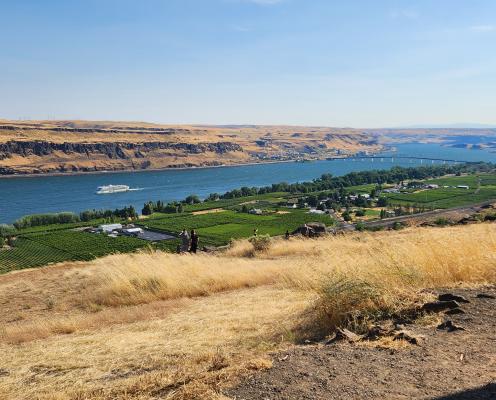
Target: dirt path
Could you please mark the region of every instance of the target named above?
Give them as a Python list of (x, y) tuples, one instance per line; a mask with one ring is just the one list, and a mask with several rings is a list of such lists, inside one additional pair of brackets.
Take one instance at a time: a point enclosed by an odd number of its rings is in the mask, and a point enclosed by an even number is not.
[[(465, 314), (447, 316), (440, 314), (441, 318), (450, 320), (466, 329), (452, 332), (436, 329), (436, 325), (430, 326), (408, 325), (407, 329), (425, 336), (425, 340), (419, 345), (398, 346), (390, 348), (377, 348), (358, 343), (313, 344), (296, 347), (284, 353), (273, 355), (274, 367), (266, 372), (254, 375), (226, 393), (230, 397), (237, 400), (266, 399), (422, 399), (454, 400), (471, 399), (483, 400), (496, 399), (496, 287), (477, 290), (457, 290), (448, 292), (464, 295), (471, 302), (462, 306)], [(491, 294), (494, 298), (477, 298), (480, 293)]]

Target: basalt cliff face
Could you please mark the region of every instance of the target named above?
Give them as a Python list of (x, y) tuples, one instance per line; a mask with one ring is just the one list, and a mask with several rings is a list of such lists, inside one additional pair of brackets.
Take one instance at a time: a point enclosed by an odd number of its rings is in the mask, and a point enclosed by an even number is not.
[(97, 122), (77, 121), (34, 121), (26, 122), (0, 121), (0, 175), (10, 175), (135, 170), (216, 166), (258, 162), (294, 160), (305, 158), (315, 159), (330, 156), (352, 154), (359, 151), (375, 151), (381, 148), (376, 135), (350, 129), (250, 126), (213, 127), (209, 126), (165, 126), (142, 123)]
[(119, 142), (115, 143), (56, 143), (44, 141), (9, 141), (0, 145), (0, 160), (6, 159), (14, 155), (18, 155), (23, 157), (36, 156), (49, 156), (61, 152), (67, 155), (104, 155), (111, 159), (119, 159), (144, 158), (146, 154), (155, 151), (164, 150), (181, 151), (187, 154), (200, 154), (210, 152), (221, 154), (238, 151), (243, 151), (242, 147), (238, 144), (227, 142), (205, 143), (192, 144), (190, 143), (178, 143), (156, 142), (132, 143)]
[[(237, 158), (243, 158), (242, 154), (229, 157), (229, 153), (243, 153), (243, 148), (238, 144), (229, 142), (193, 143), (145, 142), (140, 143), (120, 142), (86, 143), (73, 143), (69, 142), (57, 143), (46, 141), (24, 141), (14, 140), (0, 144), (0, 161), (6, 162), (19, 160), (24, 161), (32, 160), (33, 162), (27, 165), (8, 166), (0, 167), (0, 174), (29, 174), (61, 172), (83, 172), (105, 170), (145, 169), (166, 167), (173, 168), (222, 165), (222, 162), (215, 157)], [(161, 159), (166, 159), (166, 166), (160, 162)], [(200, 159), (195, 163), (195, 158)]]

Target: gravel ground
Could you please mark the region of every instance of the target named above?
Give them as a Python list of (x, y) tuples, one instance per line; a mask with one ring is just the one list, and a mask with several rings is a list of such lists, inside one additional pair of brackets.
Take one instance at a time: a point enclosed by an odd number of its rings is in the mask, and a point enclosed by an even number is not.
[[(443, 321), (449, 320), (465, 329), (451, 332), (431, 326), (408, 325), (405, 329), (426, 337), (419, 345), (393, 346), (389, 348), (373, 347), (359, 343), (338, 342), (331, 344), (322, 343), (297, 346), (285, 352), (273, 355), (274, 365), (270, 370), (253, 375), (225, 393), (228, 397), (238, 400), (265, 399), (327, 399), (438, 399), (455, 400), (470, 399), (477, 400), (496, 399), (496, 287), (479, 289), (462, 289), (443, 291), (463, 296), (471, 302), (460, 305), (466, 313), (457, 315), (438, 314)], [(480, 297), (482, 293), (490, 296)]]

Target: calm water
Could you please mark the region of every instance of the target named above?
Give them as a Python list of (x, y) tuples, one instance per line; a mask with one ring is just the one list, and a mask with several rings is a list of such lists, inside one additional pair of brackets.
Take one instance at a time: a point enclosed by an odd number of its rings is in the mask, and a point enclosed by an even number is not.
[[(307, 181), (318, 177), (325, 172), (338, 176), (354, 171), (390, 168), (395, 165), (404, 166), (413, 166), (420, 165), (420, 160), (402, 160), (385, 158), (383, 162), (368, 160), (359, 160), (319, 161), (308, 163), (285, 163), (219, 168), (139, 172), (131, 172), (70, 176), (0, 179), (0, 223), (10, 223), (21, 216), (36, 213), (64, 211), (73, 211), (77, 212), (88, 209), (113, 209), (133, 204), (139, 211), (147, 200), (160, 200), (167, 201), (180, 200), (191, 194), (197, 194), (202, 197), (214, 192), (220, 193), (243, 186), (262, 186), (284, 181), (289, 182)], [(396, 155), (441, 158), (465, 161), (487, 161), (496, 162), (496, 154), (483, 150), (470, 150), (445, 147), (434, 144), (398, 144)], [(96, 187), (109, 184), (124, 184), (134, 188), (143, 188), (139, 191), (107, 195), (95, 195)]]

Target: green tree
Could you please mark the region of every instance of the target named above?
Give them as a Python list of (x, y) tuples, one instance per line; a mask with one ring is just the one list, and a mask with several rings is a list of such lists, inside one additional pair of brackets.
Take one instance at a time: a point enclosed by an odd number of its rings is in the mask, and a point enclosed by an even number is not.
[(153, 208), (151, 203), (149, 202), (145, 204), (142, 210), (142, 214), (146, 216), (151, 215), (153, 212)]
[(386, 197), (381, 197), (378, 199), (377, 206), (380, 207), (386, 207), (388, 204), (388, 198)]
[(196, 195), (190, 195), (185, 198), (184, 203), (191, 205), (201, 203), (201, 199)]
[(317, 196), (313, 195), (311, 195), (307, 197), (307, 203), (312, 207), (316, 207), (318, 204), (318, 200)]
[(4, 224), (0, 224), (0, 238), (7, 238), (15, 235), (16, 231), (15, 227), (11, 225)]

